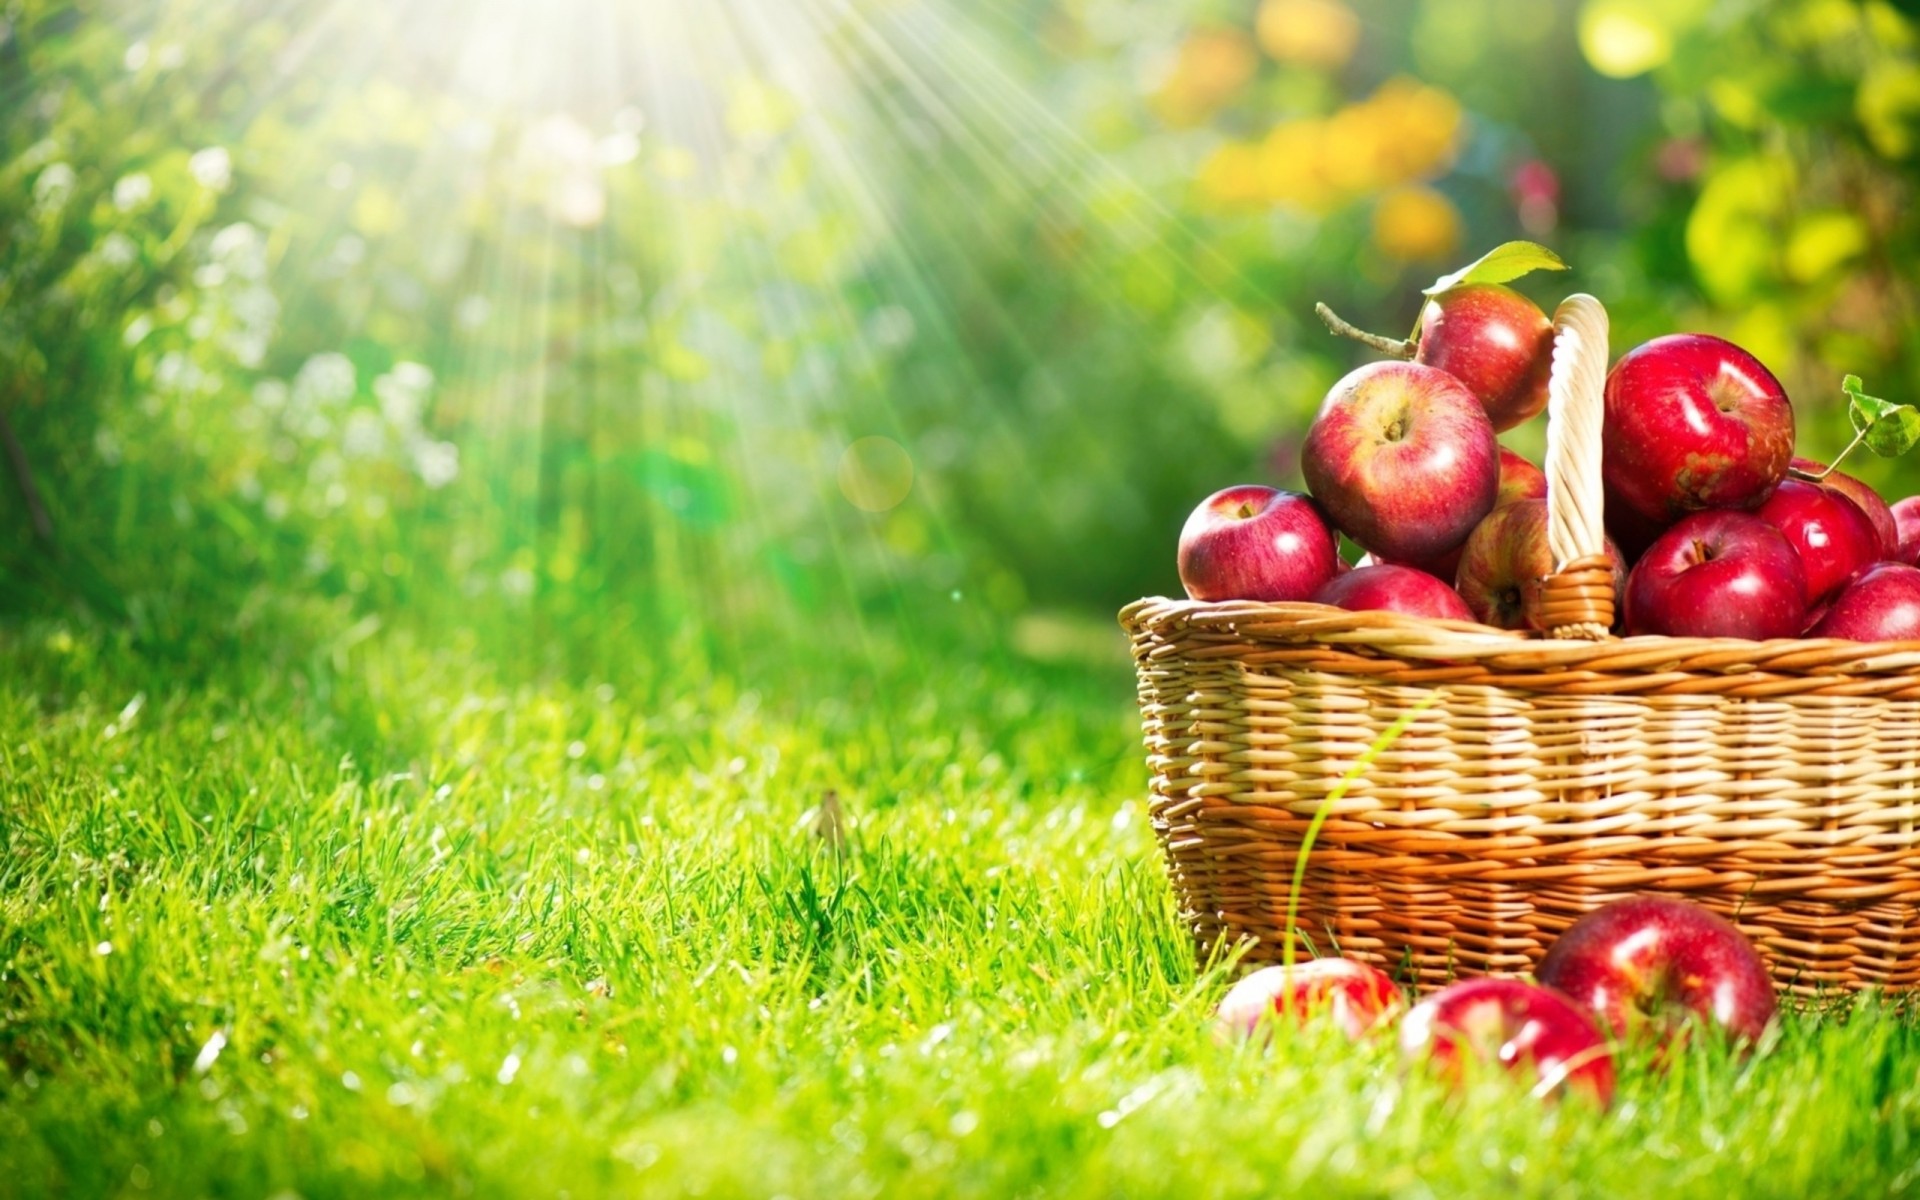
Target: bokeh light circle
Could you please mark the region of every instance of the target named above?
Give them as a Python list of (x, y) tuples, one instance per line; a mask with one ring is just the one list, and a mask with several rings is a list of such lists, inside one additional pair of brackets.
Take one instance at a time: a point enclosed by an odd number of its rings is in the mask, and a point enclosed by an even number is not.
[(843, 453), (838, 470), (838, 481), (841, 492), (849, 503), (863, 511), (876, 513), (889, 511), (904, 501), (911, 490), (914, 476), (913, 463), (906, 450), (897, 442), (884, 436), (869, 436), (856, 439)]
[(1588, 61), (1598, 73), (1613, 78), (1632, 78), (1664, 65), (1673, 55), (1673, 37), (1661, 5), (1648, 0), (1588, 0), (1580, 12), (1578, 28), (1579, 43)]

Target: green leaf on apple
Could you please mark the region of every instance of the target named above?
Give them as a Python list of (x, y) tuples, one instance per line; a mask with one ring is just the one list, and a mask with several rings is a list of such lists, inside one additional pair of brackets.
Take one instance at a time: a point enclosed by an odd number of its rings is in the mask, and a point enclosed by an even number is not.
[(1431, 297), (1465, 284), (1494, 284), (1505, 283), (1538, 270), (1567, 270), (1567, 264), (1550, 249), (1530, 241), (1510, 241), (1495, 248), (1468, 266), (1440, 278), (1421, 294)]
[(1905, 453), (1920, 442), (1920, 412), (1911, 405), (1895, 403), (1867, 395), (1858, 376), (1846, 375), (1841, 386), (1849, 399), (1849, 416), (1857, 435), (1857, 441), (1863, 441), (1875, 454), (1885, 457), (1894, 457)]

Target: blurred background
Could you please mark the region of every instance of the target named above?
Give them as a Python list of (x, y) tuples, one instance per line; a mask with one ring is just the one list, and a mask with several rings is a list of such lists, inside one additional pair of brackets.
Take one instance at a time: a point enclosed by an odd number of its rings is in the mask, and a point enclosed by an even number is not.
[[(1230, 482), (1296, 483), (1297, 438), (1330, 382), (1366, 356), (1317, 325), (1314, 300), (1384, 333), (1410, 328), (1421, 286), (1511, 237), (1548, 243), (1575, 268), (1519, 284), (1548, 309), (1569, 290), (1593, 291), (1612, 309), (1615, 353), (1662, 331), (1713, 330), (1747, 346), (1783, 378), (1800, 411), (1802, 452), (1828, 455), (1847, 440), (1838, 379), (1857, 372), (1875, 395), (1910, 401), (1920, 377), (1912, 264), (1920, 244), (1920, 26), (1910, 6), (1872, 0), (443, 0), (0, 0), (0, 614), (114, 628), (160, 654), (348, 641), (394, 623), (564, 668), (673, 643), (714, 662), (752, 662), (818, 646), (853, 657), (955, 647), (1025, 661), (1125, 660), (1112, 612), (1136, 595), (1177, 592), (1173, 542), (1193, 503)], [(1920, 488), (1912, 467), (1857, 459), (1851, 467), (1895, 498)], [(1537, 453), (1538, 425), (1508, 439)]]

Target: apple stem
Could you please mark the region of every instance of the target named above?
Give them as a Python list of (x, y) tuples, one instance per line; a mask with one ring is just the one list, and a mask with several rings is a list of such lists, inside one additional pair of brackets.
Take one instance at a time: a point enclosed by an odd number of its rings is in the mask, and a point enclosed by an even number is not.
[(1325, 303), (1316, 303), (1315, 312), (1332, 333), (1359, 342), (1388, 356), (1403, 360), (1412, 359), (1417, 348), (1415, 341), (1393, 339), (1361, 330), (1341, 318)]
[(1790, 467), (1788, 474), (1796, 478), (1812, 482), (1819, 482), (1833, 473), (1839, 466), (1862, 442), (1866, 435), (1866, 430), (1859, 430), (1846, 448), (1829, 464), (1821, 471), (1812, 472)]

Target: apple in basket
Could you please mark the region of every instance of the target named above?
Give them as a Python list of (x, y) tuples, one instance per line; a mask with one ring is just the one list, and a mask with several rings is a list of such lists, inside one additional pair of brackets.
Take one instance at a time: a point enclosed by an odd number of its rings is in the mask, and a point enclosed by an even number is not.
[(1780, 531), (1799, 554), (1805, 574), (1808, 603), (1816, 605), (1832, 599), (1859, 572), (1883, 557), (1881, 537), (1868, 516), (1841, 491), (1793, 478), (1783, 480), (1775, 491), (1754, 513)]
[(1328, 582), (1311, 598), (1316, 602), (1354, 611), (1381, 610), (1416, 616), (1473, 621), (1474, 615), (1456, 591), (1434, 576), (1413, 568), (1391, 564), (1375, 564), (1357, 568)]
[(1302, 446), (1301, 467), (1311, 493), (1326, 509), (1336, 526), (1377, 558), (1403, 564), (1433, 562), (1456, 549), (1493, 505), (1499, 488), (1498, 447), (1492, 425), (1472, 391), (1448, 373), (1419, 363), (1388, 361), (1363, 365), (1337, 382), (1324, 399)]
[(1901, 563), (1880, 563), (1868, 568), (1839, 593), (1821, 619), (1806, 632), (1807, 637), (1849, 639), (1859, 641), (1887, 641), (1920, 640), (1920, 569)]
[[(1881, 551), (1878, 557), (1882, 559), (1897, 558), (1900, 542), (1898, 521), (1886, 501), (1868, 484), (1841, 471), (1835, 470), (1827, 473), (1817, 481), (1822, 486), (1837, 492), (1851, 500), (1869, 517), (1880, 535)], [(1827, 470), (1824, 463), (1796, 456), (1789, 464), (1792, 469), (1816, 476)]]
[[(1548, 502), (1544, 499), (1525, 499), (1496, 509), (1484, 519), (1469, 538), (1461, 558), (1457, 580), (1458, 592), (1480, 622), (1506, 629), (1545, 629), (1540, 613), (1542, 579), (1554, 569), (1547, 538)], [(1614, 588), (1617, 596), (1626, 577), (1625, 561), (1610, 539), (1606, 548), (1614, 563)]]
[(1503, 446), (1499, 448), (1499, 480), (1494, 508), (1498, 508), (1523, 499), (1545, 498), (1547, 494), (1547, 482), (1543, 471), (1529, 460)]
[[(1519, 500), (1543, 498), (1548, 494), (1544, 473), (1526, 458), (1504, 447), (1499, 447), (1499, 480), (1493, 512)], [(1397, 565), (1411, 566), (1444, 581), (1456, 581), (1465, 547), (1464, 543), (1432, 562), (1411, 562)], [(1374, 561), (1368, 555), (1361, 565)]]
[(1663, 525), (1696, 510), (1752, 507), (1764, 502), (1784, 475), (1792, 455), (1795, 414), (1780, 384), (1756, 358), (1731, 343), (1705, 334), (1677, 334), (1654, 339), (1625, 354), (1610, 372), (1604, 388), (1605, 412), (1602, 428), (1602, 475), (1611, 495), (1646, 520)]
[(1257, 485), (1242, 485), (1221, 490), (1206, 499), (1189, 515), (1178, 541), (1178, 570), (1187, 594), (1195, 600), (1303, 601), (1309, 598), (1335, 575), (1339, 560), (1334, 536), (1314, 501), (1298, 493)]
[(1443, 370), (1460, 381), (1478, 398), (1497, 432), (1516, 427), (1541, 412), (1547, 405), (1553, 337), (1552, 323), (1537, 305), (1513, 289), (1497, 284), (1465, 284), (1448, 289), (1428, 300), (1421, 315), (1419, 341), (1414, 361)]
[(1910, 565), (1920, 565), (1920, 496), (1902, 499), (1891, 506), (1890, 512), (1896, 523), (1898, 545), (1893, 560)]
[(1400, 1050), (1405, 1061), (1425, 1064), (1457, 1090), (1495, 1072), (1511, 1073), (1525, 1079), (1534, 1094), (1543, 1098), (1568, 1093), (1581, 1095), (1605, 1108), (1612, 1100), (1615, 1074), (1609, 1046), (1587, 1014), (1558, 992), (1517, 979), (1489, 977), (1455, 983), (1427, 997), (1407, 1013), (1400, 1026)]
[(1625, 590), (1625, 618), (1627, 633), (1691, 637), (1730, 637), (1760, 640), (1795, 636), (1801, 631), (1808, 608), (1804, 570), (1799, 557), (1783, 534), (1758, 516), (1743, 512), (1716, 510), (1690, 515), (1660, 536), (1634, 566)]
[(1620, 550), (1629, 567), (1635, 565), (1652, 543), (1657, 540), (1670, 523), (1650, 520), (1633, 511), (1610, 488), (1603, 485), (1604, 523), (1606, 534)]
[(1222, 1000), (1215, 1012), (1216, 1030), (1224, 1037), (1244, 1037), (1255, 1033), (1264, 1021), (1283, 1020), (1297, 1026), (1313, 1020), (1328, 1019), (1348, 1037), (1356, 1041), (1401, 1012), (1405, 1006), (1402, 991), (1386, 973), (1368, 964), (1344, 957), (1327, 957), (1262, 968), (1241, 979)]
[(1559, 990), (1590, 1012), (1619, 1039), (1649, 1039), (1664, 1047), (1694, 1024), (1703, 1024), (1741, 1042), (1757, 1043), (1776, 1013), (1775, 993), (1765, 964), (1750, 941), (1729, 921), (1699, 906), (1676, 898), (1647, 896), (1612, 903), (1580, 917), (1552, 945), (1536, 970), (1539, 983)]

